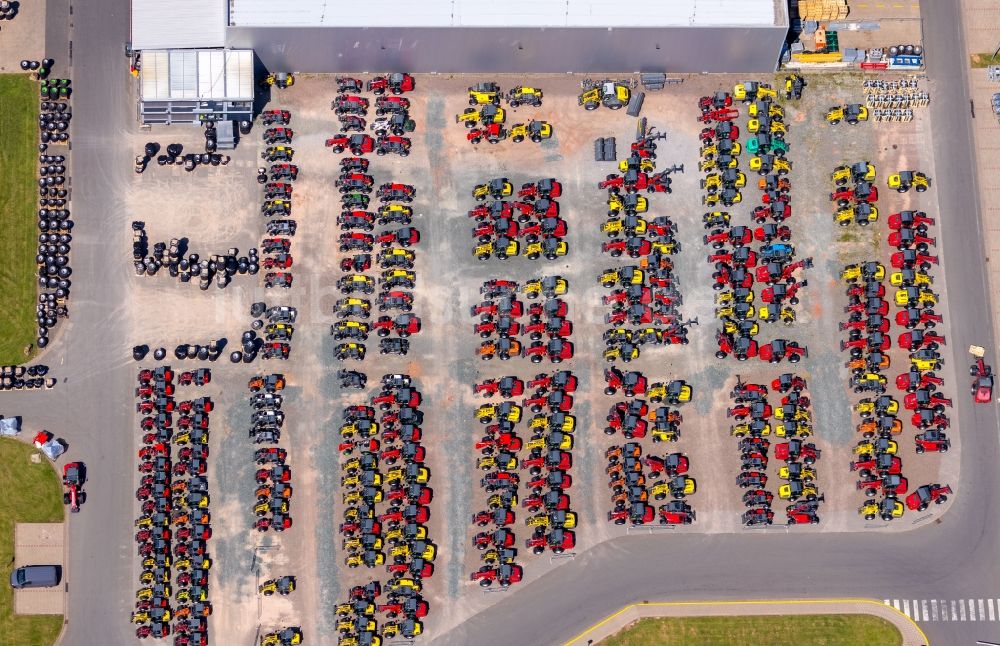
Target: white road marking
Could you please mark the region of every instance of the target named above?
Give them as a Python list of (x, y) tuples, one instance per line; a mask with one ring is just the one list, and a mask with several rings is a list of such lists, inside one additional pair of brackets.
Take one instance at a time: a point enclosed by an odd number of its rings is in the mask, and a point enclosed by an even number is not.
[(992, 598), (946, 600), (928, 599), (884, 599), (883, 603), (895, 609), (915, 621), (921, 622), (940, 621), (988, 621), (992, 622), (1000, 620), (1000, 599)]

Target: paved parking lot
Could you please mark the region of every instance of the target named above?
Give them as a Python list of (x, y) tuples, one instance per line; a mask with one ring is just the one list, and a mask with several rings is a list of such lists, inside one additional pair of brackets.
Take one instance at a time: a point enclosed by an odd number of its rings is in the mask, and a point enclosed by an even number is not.
[[(372, 157), (376, 182), (393, 180), (417, 186), (413, 225), (420, 229), (414, 311), (424, 321), (407, 357), (370, 355), (360, 367), (369, 373), (369, 393), (384, 372), (412, 374), (424, 395), (425, 439), (435, 495), (428, 534), (439, 547), (436, 572), (424, 594), (433, 607), (426, 624), (432, 635), (505, 594), (483, 594), (467, 578), (479, 559), (471, 544), (470, 515), (484, 506), (473, 447), (479, 432), (471, 383), (509, 373), (525, 378), (554, 367), (518, 358), (506, 363), (478, 361), (469, 307), (480, 301), (479, 286), (489, 278), (525, 279), (558, 274), (566, 278), (576, 357), (558, 367), (573, 370), (582, 380), (574, 408), (578, 423), (571, 496), (580, 520), (577, 552), (628, 530), (609, 524), (604, 451), (612, 441), (601, 432), (611, 398), (603, 396), (603, 290), (595, 280), (601, 269), (622, 263), (600, 254), (606, 197), (596, 186), (613, 167), (593, 161), (593, 139), (616, 135), (620, 159), (634, 135), (636, 123), (622, 112), (586, 112), (577, 106), (578, 77), (553, 76), (528, 79), (498, 78), (504, 86), (528, 82), (545, 90), (544, 107), (512, 110), (507, 124), (535, 117), (551, 121), (556, 133), (550, 142), (471, 146), (453, 116), (467, 107), (466, 87), (483, 78), (420, 77), (411, 114), (418, 124), (409, 158)], [(293, 218), (300, 222), (293, 244), (295, 286), (290, 290), (264, 290), (258, 277), (238, 276), (228, 289), (203, 291), (165, 276), (135, 277), (123, 311), (134, 324), (120, 354), (136, 342), (167, 346), (225, 336), (234, 344), (249, 324), (248, 306), (256, 300), (300, 309), (290, 361), (246, 365), (218, 361), (207, 393), (217, 401), (220, 424), (212, 430), (213, 603), (212, 631), (248, 643), (260, 628), (299, 624), (308, 639), (333, 635), (333, 608), (351, 586), (384, 572), (345, 571), (336, 527), (341, 518), (336, 430), (344, 404), (360, 403), (368, 393), (338, 391), (330, 327), (337, 280), (337, 160), (322, 143), (338, 129), (328, 105), (335, 93), (331, 77), (303, 77), (269, 106), (291, 109), (300, 179), (295, 185)], [(859, 76), (812, 77), (801, 104), (785, 104), (791, 148), (794, 243), (800, 257), (814, 257), (796, 324), (789, 330), (764, 326), (760, 340), (786, 335), (808, 345), (811, 356), (794, 370), (809, 379), (818, 446), (825, 452), (817, 467), (826, 497), (821, 525), (786, 531), (873, 531), (856, 514), (862, 498), (847, 467), (857, 434), (848, 410), (857, 397), (849, 393), (837, 327), (847, 301), (837, 277), (844, 263), (878, 257), (888, 265), (884, 223), (861, 234), (832, 225), (829, 174), (836, 164), (870, 159), (878, 169), (880, 190), (889, 172), (918, 167), (933, 177), (926, 113), (907, 124), (826, 126), (822, 113), (835, 103), (863, 100)], [(684, 409), (682, 449), (689, 455), (699, 491), (688, 500), (699, 514), (696, 524), (677, 530), (632, 529), (662, 532), (665, 549), (673, 532), (741, 532), (742, 492), (732, 482), (740, 467), (725, 412), (734, 378), (767, 383), (790, 366), (716, 359), (710, 265), (706, 264), (699, 188), (697, 98), (743, 80), (724, 76), (698, 76), (647, 97), (642, 115), (669, 137), (658, 147), (658, 169), (683, 162), (686, 173), (673, 175), (673, 194), (652, 196), (653, 214), (669, 214), (678, 225), (682, 252), (674, 258), (685, 318), (699, 318), (688, 345), (646, 350), (628, 368), (641, 370), (652, 381), (683, 378), (694, 386), (694, 401)], [(120, 249), (128, 255), (131, 219), (144, 220), (152, 241), (187, 236), (191, 249), (205, 255), (255, 245), (263, 228), (255, 172), (261, 127), (255, 127), (226, 166), (190, 172), (154, 166), (134, 178), (126, 202), (109, 216), (121, 220)], [(555, 261), (518, 259), (481, 262), (472, 257), (471, 188), (479, 182), (503, 175), (515, 185), (551, 176), (563, 182), (562, 213), (568, 224), (569, 256)], [(293, 474), (292, 529), (282, 535), (251, 531), (255, 468), (247, 438), (246, 379), (263, 370), (286, 373), (286, 442)], [(952, 454), (915, 456), (908, 428), (899, 444), (910, 485), (941, 481), (957, 486), (959, 432), (952, 432)], [(915, 204), (932, 215), (937, 212), (935, 192), (900, 197), (885, 190), (878, 206), (885, 215)], [(296, 574), (300, 586), (292, 596), (257, 599), (258, 581), (283, 574)], [(133, 150), (149, 140), (199, 145), (201, 132), (176, 127), (136, 136)], [(562, 562), (548, 556), (521, 556), (527, 578), (535, 578)], [(756, 175), (749, 173), (743, 204), (729, 210), (742, 219), (757, 202)], [(956, 384), (953, 361), (945, 366), (946, 394), (964, 396)], [(909, 515), (885, 529), (908, 530), (919, 517)], [(901, 372), (905, 356), (894, 354), (889, 376)], [(529, 535), (518, 518), (518, 540)]]
[(63, 523), (17, 523), (15, 527), (15, 549), (14, 568), (26, 565), (58, 565), (63, 568), (61, 585), (51, 588), (39, 588), (14, 590), (14, 613), (19, 614), (64, 614), (68, 576), (65, 566), (65, 548), (64, 544), (65, 528)]

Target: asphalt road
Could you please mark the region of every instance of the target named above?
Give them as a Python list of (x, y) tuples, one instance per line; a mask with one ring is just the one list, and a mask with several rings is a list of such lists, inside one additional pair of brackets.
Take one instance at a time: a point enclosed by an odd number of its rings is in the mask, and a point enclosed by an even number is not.
[[(126, 352), (129, 309), (122, 302), (131, 269), (116, 260), (121, 255), (108, 247), (120, 232), (108, 230), (123, 219), (107, 217), (122, 206), (113, 196), (122, 194), (129, 176), (131, 151), (118, 142), (118, 133), (134, 128), (134, 104), (122, 45), (128, 38), (129, 0), (101, 0), (93, 5), (76, 4), (70, 37), (73, 41), (72, 212), (75, 224), (71, 263), (74, 270), (69, 319), (60, 325), (53, 350), (44, 359), (59, 382), (54, 391), (8, 395), (0, 400), (0, 412), (23, 415), (30, 426), (51, 428), (70, 443), (69, 455), (88, 464), (88, 499), (84, 513), (70, 515), (68, 627), (64, 645), (122, 644), (135, 642), (127, 620), (135, 587), (131, 513), (122, 513), (133, 508), (132, 484), (134, 423), (130, 396), (136, 367)], [(58, 37), (65, 38), (66, 28), (50, 24), (47, 33), (61, 75), (69, 46), (54, 44)], [(58, 6), (65, 12), (68, 3), (58, 2), (50, 7), (49, 23), (59, 21)]]
[[(962, 491), (941, 523), (904, 533), (798, 535), (785, 533), (718, 535), (642, 535), (609, 541), (580, 554), (531, 584), (501, 595), (505, 598), (435, 641), (442, 644), (557, 644), (631, 601), (658, 600), (819, 597), (922, 598), (957, 599), (1000, 596), (997, 585), (998, 524), (998, 421), (995, 407), (973, 407), (960, 384), (956, 384), (956, 415), (962, 431)], [(103, 0), (95, 7), (77, 6), (73, 19), (73, 213), (78, 223), (73, 250), (74, 284), (70, 317), (47, 358), (60, 382), (55, 392), (0, 395), (0, 412), (23, 415), (33, 424), (62, 430), (74, 458), (86, 461), (92, 475), (86, 511), (71, 518), (69, 568), (69, 623), (64, 645), (134, 643), (126, 618), (134, 586), (130, 513), (132, 506), (132, 384), (135, 366), (127, 357), (128, 310), (121, 303), (131, 268), (109, 258), (108, 240), (116, 236), (102, 224), (127, 180), (131, 153), (115, 136), (134, 127), (133, 104), (122, 44), (128, 37), (128, 0)], [(972, 342), (992, 348), (991, 309), (984, 283), (971, 142), (960, 19), (951, 3), (925, 1), (922, 6), (933, 96), (933, 140), (936, 151), (936, 183), (946, 212), (939, 214), (953, 331), (949, 345), (962, 363), (964, 349)], [(932, 642), (945, 644), (1000, 641), (1000, 623), (949, 622), (923, 624)]]

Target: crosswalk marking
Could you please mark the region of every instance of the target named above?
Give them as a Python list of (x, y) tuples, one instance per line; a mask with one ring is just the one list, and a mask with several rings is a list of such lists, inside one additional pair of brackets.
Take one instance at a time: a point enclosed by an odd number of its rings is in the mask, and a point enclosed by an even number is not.
[(994, 598), (978, 598), (953, 600), (923, 599), (894, 599), (888, 598), (883, 600), (884, 605), (891, 607), (917, 622), (946, 621), (1000, 621), (1000, 599)]

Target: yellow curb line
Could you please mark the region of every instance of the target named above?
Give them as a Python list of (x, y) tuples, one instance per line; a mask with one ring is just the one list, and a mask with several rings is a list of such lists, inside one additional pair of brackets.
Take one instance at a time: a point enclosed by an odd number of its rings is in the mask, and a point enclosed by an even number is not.
[[(762, 605), (807, 605), (857, 603), (869, 604), (892, 611), (910, 623), (921, 636), (925, 645), (930, 646), (926, 635), (916, 622), (893, 606), (868, 599), (847, 599), (777, 600), (744, 600), (710, 601), (660, 602), (646, 602), (631, 604), (622, 608), (618, 611), (589, 627), (566, 642), (563, 646), (569, 646), (624, 613), (634, 608), (643, 607), (673, 607), (696, 606), (721, 606), (755, 604)], [(743, 616), (751, 616), (751, 613)]]

